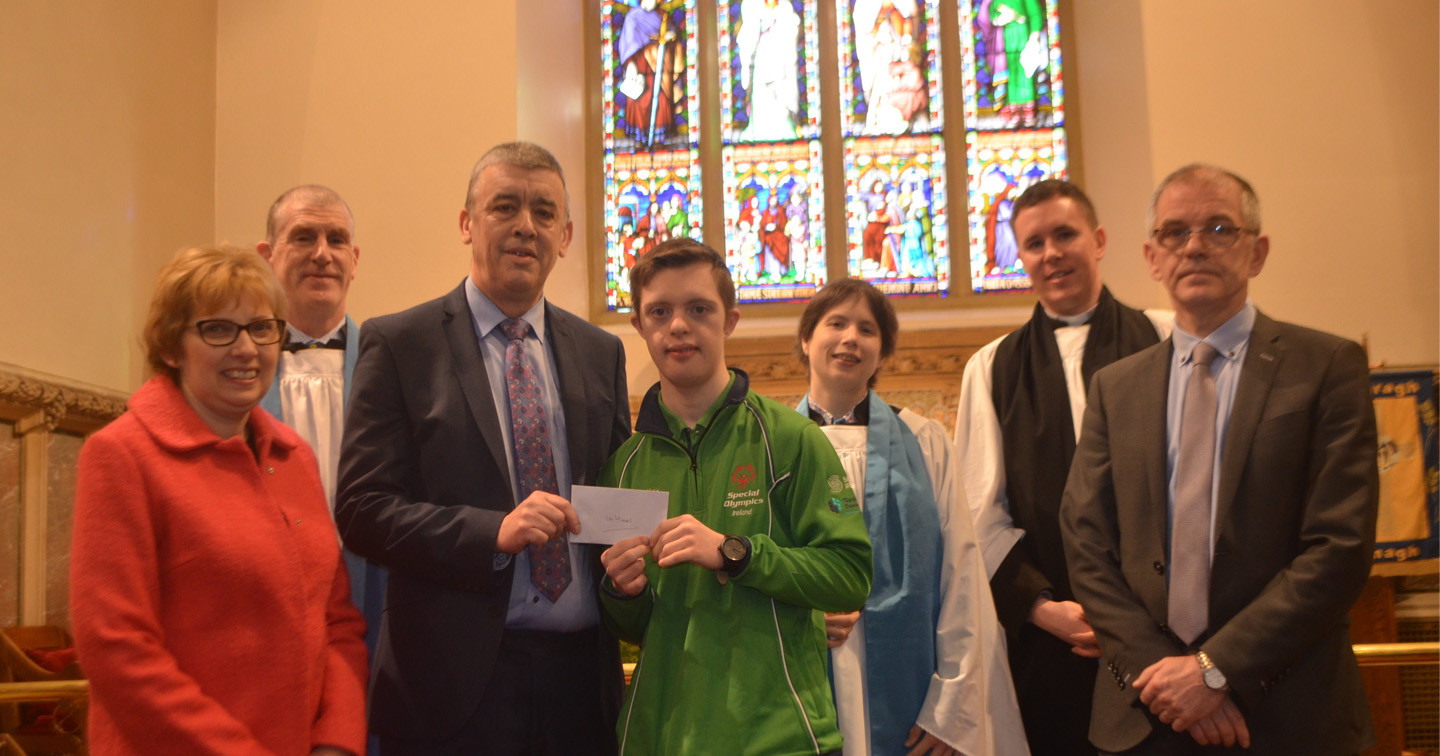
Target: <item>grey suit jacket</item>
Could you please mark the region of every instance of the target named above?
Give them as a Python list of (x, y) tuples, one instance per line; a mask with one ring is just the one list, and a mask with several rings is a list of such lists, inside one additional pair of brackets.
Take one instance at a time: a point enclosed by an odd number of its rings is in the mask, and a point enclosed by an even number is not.
[[(506, 619), (514, 562), (495, 550), (501, 520), (515, 505), (502, 432), (463, 286), (445, 296), (396, 314), (369, 319), (361, 329), (360, 348), (347, 414), (338, 483), (336, 521), (347, 547), (392, 571), (372, 674), (370, 713), (373, 731), (404, 737), (443, 738), (458, 731), (474, 711), (489, 681)], [(624, 353), (619, 338), (547, 303), (546, 324), (562, 399), (573, 484), (592, 484), (605, 460), (631, 433)], [(622, 686), (617, 643), (602, 629), (596, 660), (608, 685), (601, 712), (614, 720)], [(603, 576), (597, 547), (590, 548), (596, 578)]]
[(1083, 429), (1062, 502), (1061, 521), (1073, 587), (1095, 631), (1104, 657), (1096, 682), (1090, 737), (1104, 751), (1125, 751), (1163, 725), (1147, 711), (1130, 682), (1158, 659), (1204, 649), (1226, 675), (1252, 735), (1252, 752), (1263, 754), (1355, 754), (1373, 742), (1369, 713), (1348, 635), (1348, 611), (1368, 580), (1378, 496), (1375, 425), (1365, 357), (1359, 345), (1325, 333), (1277, 322), (1260, 313), (1253, 330), (1228, 423), (1221, 462), (1207, 632), (1189, 649), (1167, 627), (1167, 553), (1166, 400), (1173, 344), (1170, 340), (1109, 366), (1094, 375)]

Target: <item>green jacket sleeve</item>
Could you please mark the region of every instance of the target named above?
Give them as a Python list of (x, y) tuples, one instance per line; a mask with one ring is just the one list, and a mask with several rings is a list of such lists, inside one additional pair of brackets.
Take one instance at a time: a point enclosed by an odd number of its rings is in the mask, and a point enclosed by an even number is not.
[[(633, 597), (627, 597), (611, 591), (609, 576), (602, 578), (598, 589), (602, 616), (608, 629), (619, 638), (637, 644), (642, 640), (654, 605), (653, 582), (658, 579), (658, 569), (647, 556), (646, 574), (649, 584), (641, 594)], [(617, 459), (623, 455), (629, 443), (620, 448), (602, 468), (597, 478), (596, 485), (604, 487), (615, 487), (619, 485)]]
[(872, 584), (872, 551), (860, 505), (849, 483), (834, 448), (817, 425), (805, 424), (798, 435), (797, 445), (788, 460), (777, 459), (777, 464), (788, 464), (788, 471), (781, 472), (771, 504), (778, 525), (772, 536), (751, 535), (752, 555), (746, 569), (734, 578), (734, 582), (785, 602), (830, 612), (848, 612), (862, 609)]

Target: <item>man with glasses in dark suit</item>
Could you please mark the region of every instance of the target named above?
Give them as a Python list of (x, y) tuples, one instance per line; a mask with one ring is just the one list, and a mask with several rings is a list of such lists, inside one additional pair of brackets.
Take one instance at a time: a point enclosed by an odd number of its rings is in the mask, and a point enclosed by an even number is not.
[(1248, 300), (1248, 281), (1263, 270), (1270, 240), (1261, 230), (1259, 201), (1249, 182), (1222, 168), (1191, 164), (1167, 176), (1153, 197), (1145, 255), (1152, 277), (1166, 287), (1176, 315), (1171, 339), (1099, 371), (1092, 382), (1084, 425), (1060, 511), (1073, 588), (1095, 632), (1103, 657), (1095, 688), (1090, 737), (1104, 754), (1207, 754), (1247, 748), (1254, 754), (1356, 755), (1374, 742), (1369, 712), (1349, 637), (1348, 612), (1369, 577), (1377, 504), (1376, 432), (1365, 354), (1355, 342), (1268, 318)]

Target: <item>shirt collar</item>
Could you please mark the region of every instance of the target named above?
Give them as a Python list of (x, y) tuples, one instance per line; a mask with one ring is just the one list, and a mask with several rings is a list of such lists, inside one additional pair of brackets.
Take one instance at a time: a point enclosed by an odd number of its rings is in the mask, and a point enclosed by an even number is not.
[[(503, 321), (510, 318), (477, 287), (467, 275), (464, 285), (467, 300), (476, 332), (482, 339), (486, 337)], [(543, 296), (520, 318), (531, 325), (542, 346), (546, 345), (546, 337), (544, 313), (545, 300)]]
[(870, 413), (870, 401), (868, 391), (866, 396), (850, 410), (837, 417), (824, 408), (817, 405), (811, 400), (807, 400), (808, 408), (808, 413), (811, 419), (821, 426), (842, 424), (847, 425), (868, 426)]
[[(1229, 359), (1233, 358), (1249, 339), (1256, 319), (1257, 311), (1252, 302), (1247, 299), (1245, 304), (1239, 312), (1206, 337), (1203, 340), (1216, 350), (1219, 356)], [(1181, 364), (1189, 364), (1192, 358), (1194, 348), (1202, 340), (1180, 328), (1177, 323), (1173, 330), (1174, 347)]]
[(344, 319), (334, 328), (325, 334), (317, 338), (309, 335), (299, 330), (292, 324), (287, 323), (287, 343), (293, 343), (308, 344), (316, 342), (323, 344), (339, 336), (345, 325)]

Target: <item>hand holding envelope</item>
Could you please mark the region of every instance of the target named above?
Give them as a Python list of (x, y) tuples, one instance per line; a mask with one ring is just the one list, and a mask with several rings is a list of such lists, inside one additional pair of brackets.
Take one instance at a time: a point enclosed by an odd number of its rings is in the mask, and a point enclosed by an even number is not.
[(576, 485), (571, 488), (571, 503), (580, 522), (580, 533), (570, 537), (571, 542), (611, 545), (622, 539), (638, 536), (650, 536), (666, 517), (668, 506), (668, 492), (617, 488), (610, 488)]

